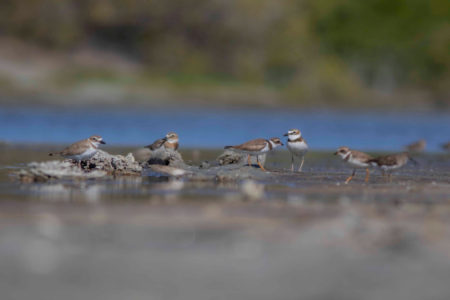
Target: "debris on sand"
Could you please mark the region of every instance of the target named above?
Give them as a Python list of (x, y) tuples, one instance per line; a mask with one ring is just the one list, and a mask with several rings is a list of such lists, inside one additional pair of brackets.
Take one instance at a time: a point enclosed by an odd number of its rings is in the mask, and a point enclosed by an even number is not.
[(132, 152), (132, 154), (137, 161), (141, 163), (147, 162), (151, 157), (152, 154), (150, 149), (148, 148), (139, 148)]
[[(27, 167), (14, 173), (19, 180), (23, 182), (42, 182), (57, 179), (97, 179), (109, 176), (140, 176), (171, 177), (185, 177), (190, 180), (199, 181), (216, 181), (223, 182), (249, 179), (260, 180), (258, 179), (266, 180), (274, 176), (269, 172), (265, 172), (259, 169), (259, 167), (247, 166), (247, 159), (246, 155), (237, 154), (231, 151), (225, 151), (217, 160), (210, 163), (206, 163), (196, 166), (186, 164), (178, 151), (170, 149), (165, 149), (162, 151), (154, 151), (150, 159), (146, 162), (140, 163), (136, 160), (132, 153), (125, 155), (113, 155), (99, 149), (96, 154), (87, 161), (83, 161), (79, 164), (70, 160), (39, 162), (34, 162), (27, 165)], [(261, 156), (261, 162), (264, 163), (265, 157)], [(256, 158), (252, 158), (253, 161), (256, 163)]]
[[(263, 172), (258, 167), (246, 166), (247, 162), (247, 156), (243, 155), (227, 150), (213, 162), (203, 162), (197, 166), (188, 165), (183, 160), (179, 152), (171, 149), (165, 149), (161, 151), (153, 151), (151, 159), (141, 166), (150, 171), (147, 175), (152, 176), (172, 176), (177, 177), (186, 176), (189, 180), (200, 181), (217, 181), (222, 182), (249, 179), (266, 179), (273, 175), (268, 172)], [(265, 160), (265, 155), (260, 157), (262, 164)], [(252, 157), (252, 163), (256, 163), (256, 157)]]
[[(247, 155), (235, 152), (231, 150), (225, 150), (217, 159), (218, 163), (222, 166), (224, 165), (237, 164), (242, 164), (240, 165), (248, 164), (247, 157)], [(264, 166), (266, 158), (265, 154), (261, 155), (259, 155), (259, 162)], [(257, 161), (256, 156), (251, 156), (250, 160), (252, 164), (257, 164)]]
[(183, 169), (188, 167), (184, 161), (181, 155), (178, 151), (171, 149), (163, 149), (165, 148), (155, 151), (152, 152), (150, 157), (148, 161), (147, 162), (143, 164), (143, 166), (148, 168), (149, 166), (154, 165), (162, 165), (174, 167)]
[(118, 155), (112, 155), (99, 149), (96, 154), (90, 159), (81, 163), (81, 169), (77, 163), (70, 160), (61, 161), (57, 160), (44, 162), (33, 162), (28, 164), (26, 168), (13, 173), (21, 182), (43, 182), (54, 179), (84, 179), (101, 178), (110, 175), (134, 175), (140, 176), (142, 173), (142, 168), (139, 163), (135, 161), (134, 157), (131, 153), (126, 156)]
[(96, 154), (92, 158), (86, 162), (85, 168), (89, 170), (93, 169), (102, 170), (114, 175), (141, 175), (142, 171), (142, 167), (135, 159), (131, 152), (125, 156), (119, 155), (112, 155), (102, 150), (98, 150)]
[(69, 178), (74, 179), (83, 178), (87, 179), (96, 178), (100, 178), (105, 176), (108, 174), (104, 171), (100, 170), (94, 170), (87, 172), (82, 169), (76, 164), (68, 160), (61, 161), (55, 160), (54, 161), (40, 162), (33, 162), (28, 164), (26, 169), (22, 169), (14, 173), (20, 181), (29, 183), (30, 182), (43, 182), (48, 181), (54, 179), (67, 179)]

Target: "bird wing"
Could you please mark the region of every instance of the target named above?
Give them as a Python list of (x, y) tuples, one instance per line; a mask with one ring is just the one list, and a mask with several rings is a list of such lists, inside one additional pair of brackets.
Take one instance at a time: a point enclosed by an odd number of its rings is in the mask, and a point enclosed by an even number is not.
[(144, 147), (151, 149), (149, 150), (155, 150), (161, 148), (164, 144), (166, 140), (164, 139), (159, 139), (157, 140), (153, 143), (150, 145)]
[(354, 150), (351, 151), (353, 157), (360, 160), (361, 161), (366, 163), (373, 159), (373, 157), (366, 153)]
[(378, 165), (382, 165), (389, 166), (396, 165), (397, 161), (395, 156), (393, 155), (385, 155), (387, 156), (383, 156), (375, 158), (370, 160), (370, 162), (374, 162), (378, 164)]
[(255, 139), (253, 140), (252, 140), (237, 146), (233, 146), (232, 148), (249, 151), (259, 151), (263, 149), (267, 145), (268, 141), (265, 139)]
[(59, 154), (63, 156), (79, 155), (83, 153), (89, 148), (90, 148), (90, 145), (84, 141), (80, 141), (73, 144), (62, 150)]

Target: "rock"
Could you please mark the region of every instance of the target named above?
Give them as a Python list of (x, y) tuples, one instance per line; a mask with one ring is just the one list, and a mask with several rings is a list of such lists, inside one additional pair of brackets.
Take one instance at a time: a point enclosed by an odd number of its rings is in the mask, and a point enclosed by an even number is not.
[(23, 169), (14, 173), (22, 182), (35, 182), (46, 181), (54, 179), (63, 179), (70, 178), (83, 179), (100, 178), (109, 175), (136, 175), (140, 176), (142, 172), (142, 168), (138, 162), (136, 162), (132, 154), (130, 152), (127, 156), (117, 155), (112, 155), (99, 149), (96, 154), (90, 159), (81, 163), (81, 168), (75, 163), (70, 160), (58, 161), (59, 160), (38, 163), (34, 162), (28, 164), (26, 169)]
[(61, 161), (54, 160), (56, 161), (39, 162), (41, 163), (33, 162), (28, 164), (26, 169), (22, 169), (14, 173), (20, 181), (25, 182), (42, 182), (47, 181), (52, 179), (81, 178), (91, 179), (92, 178), (100, 178), (106, 176), (107, 172), (100, 170), (94, 170), (87, 172), (80, 168), (69, 160)]
[(166, 165), (183, 169), (187, 167), (181, 155), (178, 151), (170, 149), (159, 149), (155, 151), (152, 151), (150, 159), (145, 163), (143, 165), (144, 167), (148, 167), (151, 165)]
[(201, 163), (199, 167), (201, 169), (207, 169), (211, 167), (211, 165), (208, 161), (205, 161), (201, 162)]
[(132, 153), (136, 160), (137, 161), (141, 163), (146, 162), (150, 159), (152, 154), (150, 149), (148, 148), (139, 148), (132, 152)]
[[(242, 154), (235, 152), (231, 150), (225, 150), (217, 159), (219, 165), (241, 164), (243, 165), (248, 163), (246, 154)], [(266, 154), (259, 156), (259, 162), (264, 166), (266, 158)], [(251, 163), (253, 164), (257, 164), (257, 160), (255, 156), (251, 156)]]
[(86, 166), (90, 169), (97, 169), (105, 171), (110, 174), (119, 175), (141, 175), (142, 171), (142, 166), (136, 161), (131, 153), (127, 154), (127, 156), (117, 155), (112, 155), (102, 150), (98, 150), (96, 154), (92, 158), (86, 162)]

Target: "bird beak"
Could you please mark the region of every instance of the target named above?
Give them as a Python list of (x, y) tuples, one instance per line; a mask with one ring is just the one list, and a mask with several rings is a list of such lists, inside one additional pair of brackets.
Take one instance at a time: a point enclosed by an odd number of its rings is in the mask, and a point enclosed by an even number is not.
[(105, 143), (103, 140), (99, 142), (101, 143), (99, 144), (106, 144), (106, 141)]
[(282, 136), (289, 136), (289, 133), (286, 133)]
[(334, 155), (337, 155), (338, 153), (339, 152), (335, 152)]
[(281, 146), (283, 146), (285, 145), (281, 142), (280, 141)]

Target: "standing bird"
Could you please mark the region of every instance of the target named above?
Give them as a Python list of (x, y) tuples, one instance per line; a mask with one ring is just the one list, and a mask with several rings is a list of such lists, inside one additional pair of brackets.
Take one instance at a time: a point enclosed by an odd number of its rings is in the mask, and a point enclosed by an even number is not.
[(405, 146), (405, 149), (410, 152), (422, 152), (425, 150), (426, 146), (426, 141), (423, 139), (421, 139), (415, 142)]
[(301, 158), (301, 162), (299, 166), (298, 172), (301, 172), (304, 161), (304, 157), (308, 150), (308, 145), (305, 140), (302, 136), (300, 130), (296, 129), (291, 129), (283, 136), (288, 136), (287, 147), (289, 150), (291, 154), (291, 171), (294, 172), (294, 156), (300, 157)]
[(107, 144), (103, 140), (101, 136), (93, 135), (87, 139), (76, 142), (59, 152), (49, 153), (49, 156), (58, 155), (65, 157), (63, 158), (71, 159), (77, 163), (81, 168), (81, 162), (89, 159), (94, 156), (97, 151), (100, 144)]
[(228, 149), (240, 153), (247, 154), (248, 164), (250, 167), (251, 163), (250, 156), (256, 156), (257, 163), (262, 170), (266, 171), (259, 161), (258, 156), (266, 153), (274, 149), (279, 146), (283, 146), (283, 144), (279, 138), (275, 137), (268, 140), (260, 138), (261, 139), (255, 139), (239, 145), (233, 146), (225, 146), (224, 149)]
[(153, 143), (151, 145), (145, 146), (145, 148), (149, 148), (150, 150), (154, 151), (162, 149), (171, 149), (176, 151), (178, 149), (179, 145), (179, 140), (178, 135), (174, 132), (168, 132), (165, 137), (157, 140)]
[(369, 167), (371, 167), (370, 161), (374, 158), (368, 154), (356, 150), (352, 150), (347, 147), (343, 146), (343, 147), (338, 148), (334, 155), (338, 155), (346, 162), (353, 167), (353, 171), (351, 175), (346, 179), (345, 184), (349, 183), (355, 175), (356, 169), (361, 168), (366, 168), (366, 173), (365, 182), (368, 182), (370, 176)]
[(391, 181), (391, 176), (393, 171), (402, 167), (407, 164), (410, 159), (415, 165), (419, 164), (415, 160), (410, 157), (408, 152), (400, 153), (382, 156), (371, 159), (369, 162), (371, 165), (380, 168), (384, 178), (387, 175), (388, 180)]

